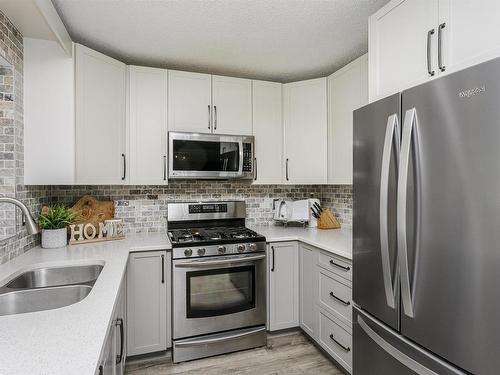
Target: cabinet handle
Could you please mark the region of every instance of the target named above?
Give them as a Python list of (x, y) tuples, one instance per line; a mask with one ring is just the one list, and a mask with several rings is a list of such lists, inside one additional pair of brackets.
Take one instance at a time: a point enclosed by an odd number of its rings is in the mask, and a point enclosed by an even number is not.
[(165, 155), (163, 155), (163, 180), (166, 181), (167, 177), (167, 160), (166, 162), (167, 156)]
[(290, 159), (286, 158), (286, 179), (288, 182), (289, 178), (288, 169), (289, 160)]
[(348, 352), (351, 350), (350, 347), (347, 347), (343, 345), (333, 337), (333, 334), (330, 334), (329, 336), (332, 341), (334, 342), (345, 351)]
[(272, 263), (271, 272), (274, 272), (275, 264), (275, 255), (274, 246), (271, 246), (272, 256)]
[(345, 301), (342, 299), (336, 296), (335, 296), (333, 292), (330, 292), (329, 295), (333, 298), (340, 302), (341, 303), (346, 306), (349, 306), (350, 304), (350, 302), (349, 301)]
[(117, 364), (121, 363), (123, 358), (124, 344), (124, 333), (123, 320), (122, 318), (118, 318), (116, 321), (116, 326), (117, 324), (120, 328), (120, 354), (116, 356), (116, 364)]
[(98, 368), (99, 374), (99, 375), (103, 375), (103, 365), (99, 365), (99, 370)]
[(165, 271), (164, 260), (165, 256), (163, 255), (161, 255), (161, 261), (162, 269), (161, 273), (162, 271), (162, 276), (161, 283), (164, 284), (165, 282)]
[(208, 105), (208, 129), (212, 128), (211, 127), (211, 107), (212, 106)]
[(331, 265), (341, 269), (347, 272), (348, 270), (349, 272), (350, 268), (349, 266), (343, 266), (339, 264), (334, 262), (335, 261), (330, 260), (329, 262)]
[(441, 72), (444, 72), (446, 68), (445, 67), (443, 63), (442, 50), (442, 30), (446, 27), (446, 23), (441, 23), (438, 28), (438, 65)]
[(218, 129), (217, 128), (217, 108), (214, 104), (214, 130)]
[(126, 158), (125, 154), (122, 153), (121, 156), (122, 156), (123, 164), (123, 174), (121, 179), (124, 180), (125, 180), (126, 176)]
[(427, 67), (428, 73), (430, 76), (434, 76), (435, 72), (436, 71), (432, 70), (431, 53), (431, 39), (435, 32), (435, 29), (432, 29), (428, 31), (427, 36)]
[(257, 158), (254, 158), (254, 180), (257, 180), (258, 173), (257, 170)]

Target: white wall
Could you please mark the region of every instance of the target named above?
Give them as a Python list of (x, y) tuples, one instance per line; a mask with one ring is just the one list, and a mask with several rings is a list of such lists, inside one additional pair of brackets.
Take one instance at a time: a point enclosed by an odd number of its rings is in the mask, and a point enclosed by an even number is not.
[(74, 122), (74, 59), (70, 58), (57, 42), (28, 38), (24, 38), (24, 115), (25, 137), (24, 143), (25, 159), (25, 185), (52, 184), (74, 184), (75, 166)]

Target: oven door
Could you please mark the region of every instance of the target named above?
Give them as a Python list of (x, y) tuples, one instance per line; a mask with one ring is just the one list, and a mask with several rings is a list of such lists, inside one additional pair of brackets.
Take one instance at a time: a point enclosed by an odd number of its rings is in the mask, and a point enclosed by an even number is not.
[(265, 324), (266, 320), (266, 263), (265, 254), (254, 254), (192, 259), (179, 259), (173, 261), (173, 338), (178, 339), (210, 333)]
[(243, 177), (243, 163), (244, 159), (243, 150), (243, 138), (238, 136), (207, 134), (175, 132), (169, 132), (169, 178), (196, 178), (217, 179), (238, 178)]

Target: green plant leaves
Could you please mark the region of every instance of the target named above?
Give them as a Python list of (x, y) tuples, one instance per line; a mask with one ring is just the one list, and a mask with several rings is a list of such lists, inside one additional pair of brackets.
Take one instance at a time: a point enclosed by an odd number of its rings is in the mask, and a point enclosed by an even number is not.
[(62, 229), (74, 223), (79, 219), (79, 215), (68, 208), (60, 204), (49, 206), (49, 207), (41, 213), (38, 219), (38, 225), (40, 229)]

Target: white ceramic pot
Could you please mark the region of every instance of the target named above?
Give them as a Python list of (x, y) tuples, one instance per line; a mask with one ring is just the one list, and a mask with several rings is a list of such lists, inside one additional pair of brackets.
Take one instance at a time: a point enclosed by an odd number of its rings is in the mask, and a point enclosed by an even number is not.
[(65, 247), (67, 244), (67, 231), (66, 227), (61, 229), (49, 230), (42, 230), (41, 240), (41, 244), (42, 248), (56, 248)]

